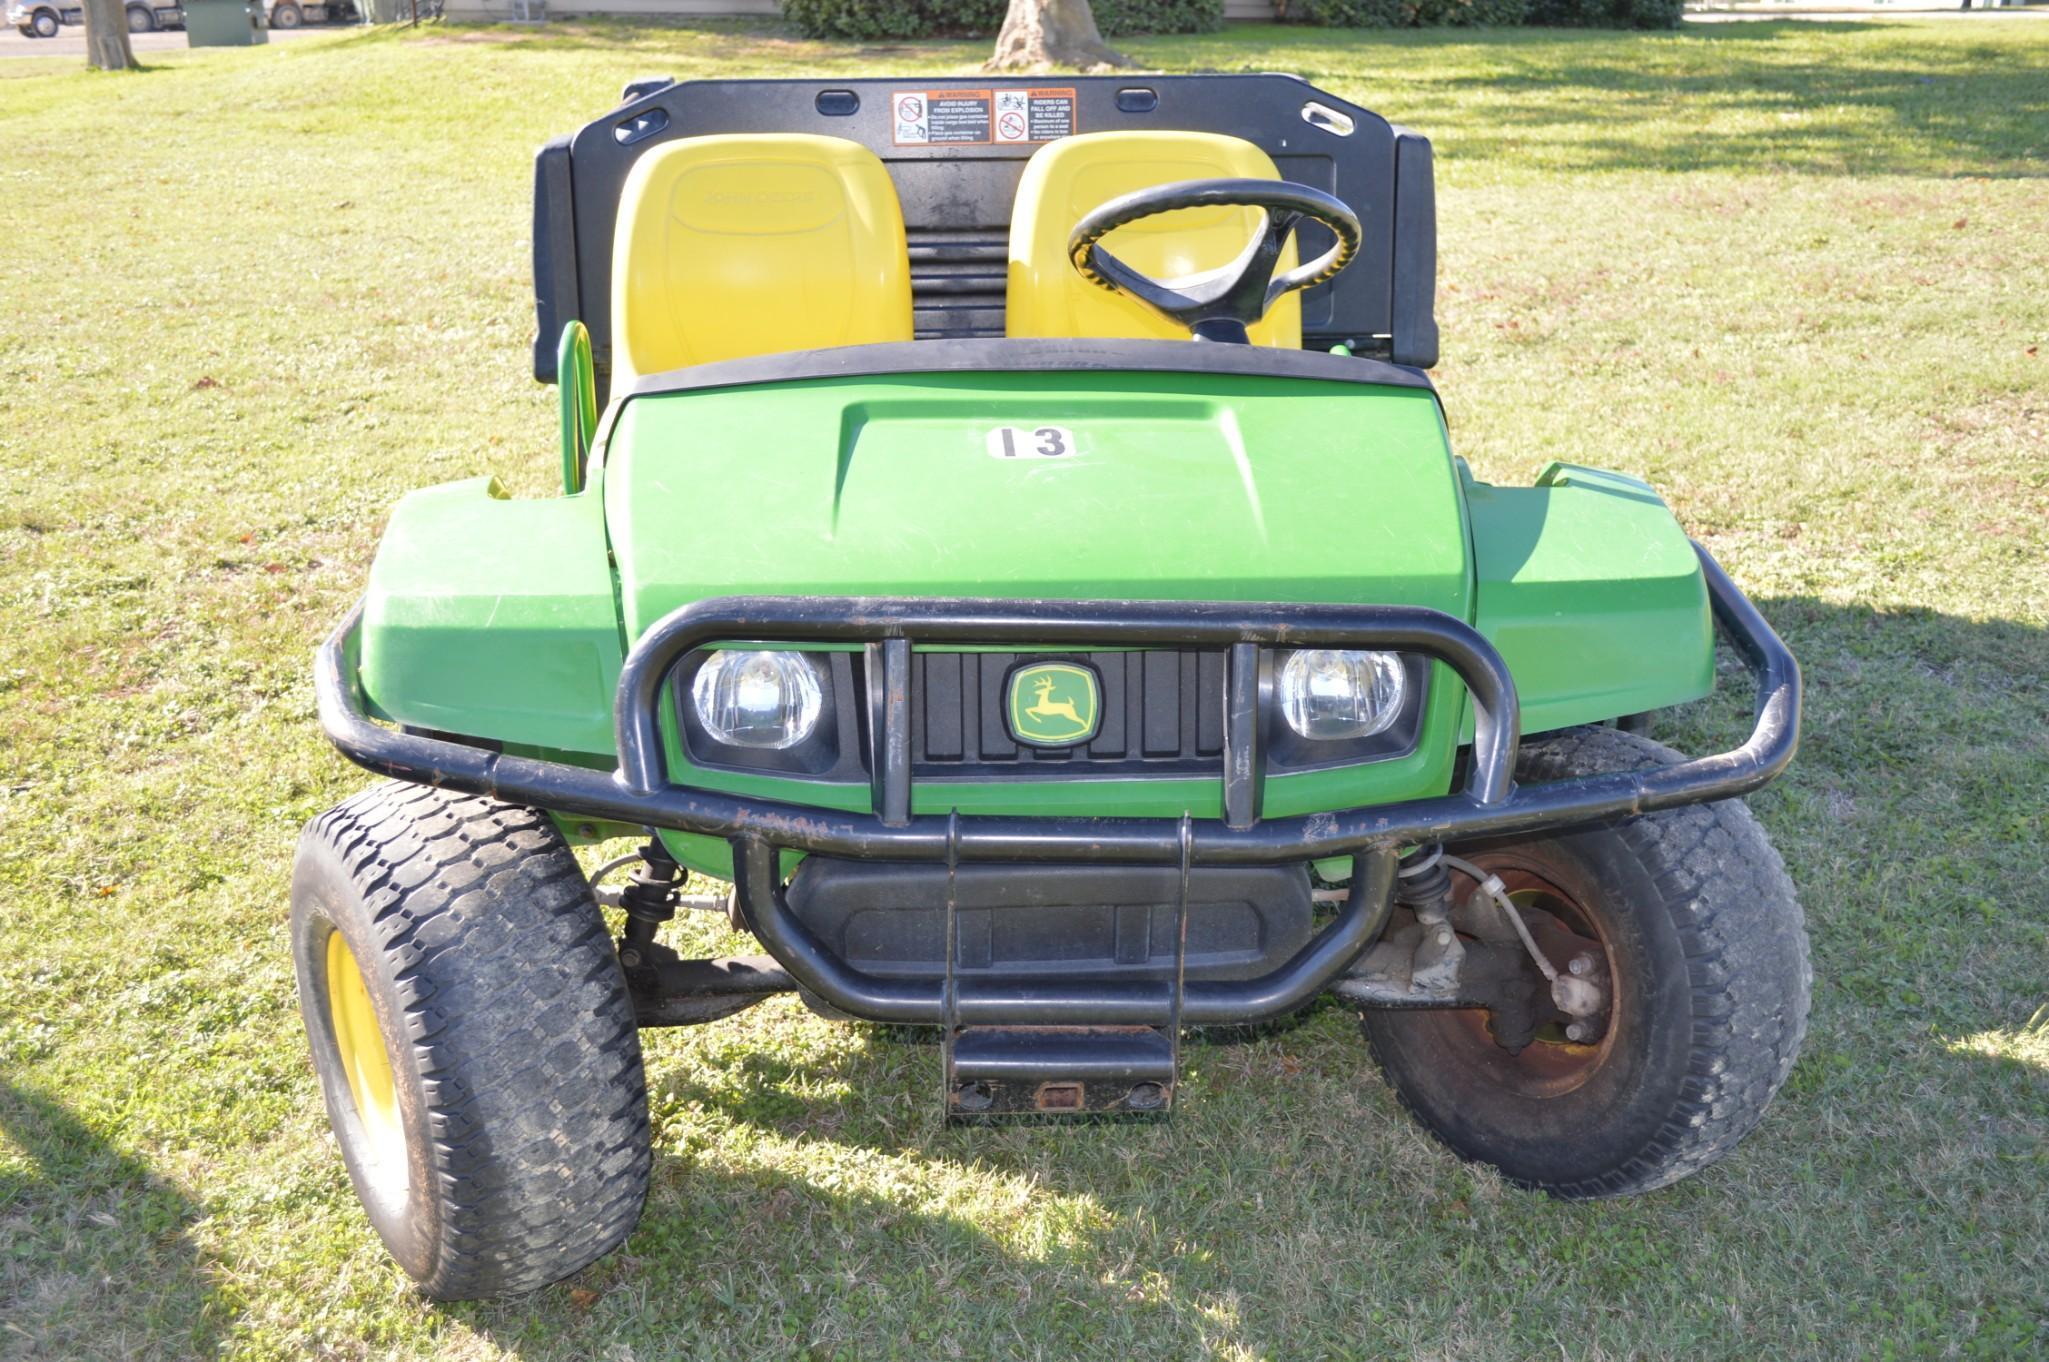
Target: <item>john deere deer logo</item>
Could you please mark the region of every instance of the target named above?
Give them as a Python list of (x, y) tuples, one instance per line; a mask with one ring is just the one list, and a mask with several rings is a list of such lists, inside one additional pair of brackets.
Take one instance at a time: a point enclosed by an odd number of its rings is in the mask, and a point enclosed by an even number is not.
[(1011, 733), (1019, 742), (1036, 746), (1070, 746), (1086, 742), (1096, 734), (1100, 716), (1099, 686), (1094, 672), (1083, 665), (1048, 663), (1022, 667), (1012, 674), (1009, 686), (1009, 713)]

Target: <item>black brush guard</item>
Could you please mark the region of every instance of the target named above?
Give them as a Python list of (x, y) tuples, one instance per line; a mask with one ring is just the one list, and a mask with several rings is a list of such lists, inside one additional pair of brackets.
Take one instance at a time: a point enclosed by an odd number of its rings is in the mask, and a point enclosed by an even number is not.
[[(618, 771), (608, 772), (514, 756), (385, 727), (367, 717), (354, 684), (360, 605), (317, 653), (316, 693), (323, 729), (347, 758), (379, 774), (568, 814), (726, 838), (733, 847), (736, 895), (750, 927), (794, 983), (842, 1012), (873, 1021), (946, 1025), (950, 1100), (958, 1110), (952, 1038), (965, 1027), (1153, 1029), (1173, 1048), (1183, 1025), (1250, 1023), (1285, 1015), (1313, 999), (1373, 943), (1391, 911), (1398, 852), (1421, 843), (1564, 828), (1750, 793), (1782, 772), (1797, 748), (1801, 678), (1793, 655), (1710, 555), (1695, 545), (1718, 623), (1751, 668), (1757, 687), (1752, 733), (1737, 749), (1671, 766), (1517, 788), (1512, 779), (1519, 736), (1517, 692), (1500, 654), (1472, 627), (1440, 611), (1411, 607), (1194, 602), (1042, 601), (828, 597), (729, 597), (684, 606), (650, 627), (628, 655), (617, 686)], [(779, 870), (780, 850), (956, 866), (967, 861), (1131, 863), (1179, 866), (1184, 887), (1191, 867), (1291, 863), (1348, 855), (1355, 862), (1349, 895), (1336, 917), (1279, 969), (1251, 980), (1026, 980), (957, 978), (950, 962), (943, 978), (885, 978), (853, 968), (822, 945), (787, 907)], [(1008, 644), (1051, 648), (1171, 644), (1221, 647), (1227, 654), (1222, 820), (911, 814), (910, 659), (914, 644)], [(672, 666), (694, 648), (733, 641), (862, 642), (883, 681), (875, 708), (875, 813), (863, 815), (757, 800), (672, 784), (664, 760), (658, 698)], [(1463, 789), (1443, 796), (1296, 817), (1260, 819), (1257, 684), (1261, 648), (1319, 646), (1422, 652), (1449, 665), (1469, 689), (1476, 733)], [(997, 1075), (1043, 1073), (1027, 1031), (997, 1037), (971, 1060)], [(1139, 1067), (1097, 1076), (1120, 1085)], [(1173, 1055), (1161, 1059), (1170, 1085)]]

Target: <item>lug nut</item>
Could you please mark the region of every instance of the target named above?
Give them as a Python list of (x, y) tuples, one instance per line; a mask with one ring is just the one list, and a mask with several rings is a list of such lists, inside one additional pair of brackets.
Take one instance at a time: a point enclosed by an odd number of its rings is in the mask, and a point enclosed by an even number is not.
[(1570, 1040), (1576, 1042), (1584, 1042), (1592, 1036), (1592, 1027), (1586, 1022), (1575, 1021), (1565, 1028), (1566, 1037)]
[(1581, 954), (1574, 957), (1569, 964), (1569, 971), (1576, 976), (1584, 976), (1592, 970), (1594, 962), (1591, 956), (1586, 954)]

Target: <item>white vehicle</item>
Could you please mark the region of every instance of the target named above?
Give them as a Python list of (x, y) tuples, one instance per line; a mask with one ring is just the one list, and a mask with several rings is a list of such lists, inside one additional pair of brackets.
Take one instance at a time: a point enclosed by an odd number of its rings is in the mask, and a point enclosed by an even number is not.
[[(6, 20), (28, 38), (51, 38), (57, 36), (61, 26), (75, 26), (83, 23), (83, 9), (75, 4), (60, 4), (47, 0), (15, 0), (7, 8)], [(126, 6), (126, 22), (130, 33), (150, 32), (160, 28), (182, 26), (182, 18), (177, 4), (157, 5), (132, 0)]]
[(313, 0), (276, 0), (268, 5), (268, 25), (274, 29), (295, 29), (309, 23), (331, 23), (360, 22), (361, 16), (353, 0), (334, 0), (324, 3)]

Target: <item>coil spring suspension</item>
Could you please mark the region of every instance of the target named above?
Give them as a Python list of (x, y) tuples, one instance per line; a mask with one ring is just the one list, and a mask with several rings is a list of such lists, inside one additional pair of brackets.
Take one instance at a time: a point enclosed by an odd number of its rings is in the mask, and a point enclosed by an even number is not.
[(620, 895), (620, 904), (627, 918), (619, 945), (621, 964), (632, 969), (649, 956), (658, 927), (676, 916), (684, 872), (658, 838), (652, 837), (640, 850), (642, 864), (633, 871)]

